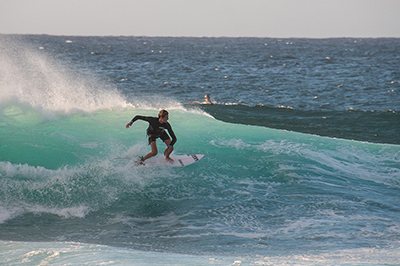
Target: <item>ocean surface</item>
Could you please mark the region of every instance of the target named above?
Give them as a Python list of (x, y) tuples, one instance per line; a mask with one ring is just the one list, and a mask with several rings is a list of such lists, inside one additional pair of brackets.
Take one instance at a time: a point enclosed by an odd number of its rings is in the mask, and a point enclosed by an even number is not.
[[(195, 38), (120, 37), (87, 37), (32, 35), (0, 35), (0, 265), (400, 265), (400, 39), (351, 39)], [(136, 115), (156, 116), (161, 108), (170, 111), (170, 122), (178, 138), (174, 154), (205, 154), (204, 158), (195, 164), (180, 168), (162, 166), (132, 167), (132, 162), (150, 151), (145, 133), (148, 123), (137, 120), (129, 130), (124, 126)], [(204, 103), (204, 96), (209, 93), (214, 104)], [(159, 139), (158, 148), (161, 156), (165, 146)]]

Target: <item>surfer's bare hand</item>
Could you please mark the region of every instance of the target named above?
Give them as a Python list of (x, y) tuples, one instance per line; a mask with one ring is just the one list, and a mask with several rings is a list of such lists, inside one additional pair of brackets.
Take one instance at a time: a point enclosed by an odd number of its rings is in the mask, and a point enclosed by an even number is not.
[(128, 127), (132, 126), (132, 123), (128, 123), (126, 126), (126, 128), (130, 128)]

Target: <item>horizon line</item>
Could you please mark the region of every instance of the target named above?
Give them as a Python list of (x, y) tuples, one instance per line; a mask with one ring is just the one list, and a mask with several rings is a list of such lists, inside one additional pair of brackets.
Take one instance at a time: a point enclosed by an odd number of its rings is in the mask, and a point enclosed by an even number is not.
[(399, 39), (400, 37), (394, 37), (390, 36), (390, 37), (385, 36), (375, 37), (366, 36), (362, 37), (358, 36), (344, 36), (338, 37), (340, 36), (322, 37), (278, 37), (256, 36), (223, 36), (225, 35), (217, 36), (196, 36), (174, 35), (126, 35), (110, 35), (106, 34), (102, 35), (92, 34), (88, 35), (80, 34), (59, 34), (37, 33), (0, 33), (0, 35), (30, 35), (43, 36), (66, 37), (136, 37), (159, 38), (233, 38), (251, 38), (256, 39), (254, 38), (263, 39), (343, 39), (347, 38), (352, 39)]

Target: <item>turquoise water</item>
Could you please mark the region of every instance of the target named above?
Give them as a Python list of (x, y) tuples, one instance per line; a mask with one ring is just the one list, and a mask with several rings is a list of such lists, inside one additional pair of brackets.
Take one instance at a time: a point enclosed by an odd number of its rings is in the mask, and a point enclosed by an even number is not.
[[(131, 168), (129, 160), (115, 159), (121, 157), (135, 158), (148, 152), (145, 130), (148, 124), (138, 121), (130, 130), (123, 127), (135, 114), (154, 115), (158, 111), (126, 107), (84, 113), (60, 114), (50, 119), (41, 116), (33, 109), (24, 110), (14, 105), (3, 110), (1, 132), (2, 140), (0, 169), (1, 179), (1, 233), (3, 241), (87, 243), (119, 247), (137, 250), (196, 255), (195, 260), (203, 260), (201, 256), (232, 256), (256, 258), (260, 256), (291, 258), (300, 254), (319, 257), (332, 252), (354, 252), (358, 250), (377, 250), (378, 254), (392, 252), (398, 248), (399, 165), (400, 147), (396, 145), (367, 143), (322, 137), (261, 127), (225, 123), (214, 119), (201, 111), (170, 108), (170, 122), (178, 136), (175, 154), (204, 153), (205, 157), (196, 164), (183, 168)], [(18, 245), (13, 242), (5, 242), (4, 245)], [(163, 149), (163, 143), (159, 142), (159, 150)]]
[[(30, 70), (10, 62), (1, 64), (5, 79), (1, 80), (0, 120), (0, 256), (6, 265), (96, 265), (101, 264), (130, 265), (257, 265), (362, 265), (399, 264), (400, 214), (400, 146), (334, 138), (246, 124), (243, 120), (236, 121), (233, 113), (229, 114), (232, 123), (215, 119), (201, 104), (187, 105), (171, 97), (142, 92), (125, 94), (111, 85), (78, 74), (49, 59), (28, 50), (24, 63)], [(124, 127), (136, 114), (155, 116), (162, 107), (170, 112), (170, 122), (178, 138), (174, 154), (205, 154), (205, 158), (194, 164), (183, 168), (161, 167), (131, 167), (131, 161), (150, 151), (145, 133), (148, 124), (138, 120), (129, 130)], [(158, 147), (161, 152), (165, 145), (159, 141)]]

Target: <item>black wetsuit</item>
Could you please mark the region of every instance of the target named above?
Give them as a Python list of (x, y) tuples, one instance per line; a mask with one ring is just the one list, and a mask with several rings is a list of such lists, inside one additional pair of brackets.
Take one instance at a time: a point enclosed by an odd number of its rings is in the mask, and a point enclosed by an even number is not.
[(149, 127), (147, 129), (147, 134), (149, 138), (149, 144), (154, 141), (158, 138), (160, 138), (164, 141), (170, 138), (165, 131), (165, 129), (168, 130), (169, 135), (172, 137), (171, 145), (173, 146), (176, 143), (177, 139), (173, 131), (171, 126), (168, 122), (164, 123), (159, 123), (159, 118), (155, 117), (140, 116), (138, 115), (131, 120), (132, 123), (138, 120), (143, 120), (148, 122), (149, 123)]

